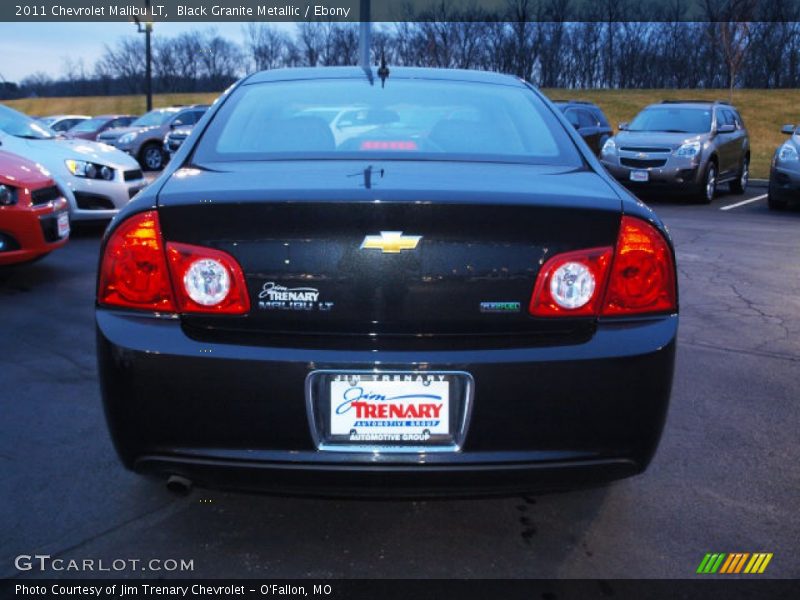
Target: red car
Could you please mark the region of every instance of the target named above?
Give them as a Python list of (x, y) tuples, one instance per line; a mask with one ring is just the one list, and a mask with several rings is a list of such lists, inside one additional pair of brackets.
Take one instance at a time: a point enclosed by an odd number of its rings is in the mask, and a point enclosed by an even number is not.
[(35, 260), (64, 245), (68, 240), (70, 230), (67, 201), (53, 180), (43, 168), (32, 162), (0, 150), (0, 266)]

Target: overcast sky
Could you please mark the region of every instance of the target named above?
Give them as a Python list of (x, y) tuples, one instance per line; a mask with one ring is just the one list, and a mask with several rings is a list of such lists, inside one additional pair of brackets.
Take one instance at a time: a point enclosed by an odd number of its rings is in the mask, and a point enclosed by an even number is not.
[[(41, 23), (0, 23), (0, 76), (8, 81), (18, 82), (29, 74), (40, 71), (54, 77), (62, 75), (64, 61), (68, 57), (74, 60), (82, 59), (88, 72), (102, 53), (105, 44), (112, 45), (121, 37), (136, 35), (136, 27), (130, 23)], [(243, 23), (169, 23), (156, 23), (154, 35), (172, 36), (194, 29), (202, 30), (213, 27), (223, 36), (237, 43), (243, 43)], [(294, 30), (294, 23), (270, 23), (274, 26)]]

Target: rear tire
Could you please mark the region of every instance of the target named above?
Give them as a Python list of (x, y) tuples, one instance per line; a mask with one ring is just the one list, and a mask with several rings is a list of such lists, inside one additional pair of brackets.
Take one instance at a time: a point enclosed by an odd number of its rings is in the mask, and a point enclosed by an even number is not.
[(749, 179), (749, 157), (745, 157), (736, 180), (730, 182), (729, 187), (731, 192), (738, 195), (744, 194), (746, 190)]
[(716, 195), (717, 181), (717, 165), (712, 161), (710, 161), (705, 169), (702, 182), (696, 196), (696, 201), (701, 204), (710, 204)]
[(149, 143), (142, 148), (139, 161), (143, 169), (149, 171), (158, 171), (163, 169), (166, 163), (166, 158), (162, 149), (158, 143)]

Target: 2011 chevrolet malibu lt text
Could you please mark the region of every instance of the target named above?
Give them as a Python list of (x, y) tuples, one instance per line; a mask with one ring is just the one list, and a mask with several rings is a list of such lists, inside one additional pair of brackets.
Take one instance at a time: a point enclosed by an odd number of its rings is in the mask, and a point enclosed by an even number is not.
[(104, 235), (98, 281), (96, 318), (101, 385), (108, 423), (117, 451), (127, 468), (215, 487), (332, 495), (500, 494), (595, 484), (643, 472), (656, 450), (669, 402), (678, 324), (675, 255), (667, 231), (653, 212), (622, 188), (604, 169), (559, 110), (524, 81), (497, 74), (450, 70), (326, 68), (277, 70), (250, 75), (220, 97), (170, 163), (164, 175), (121, 211)]

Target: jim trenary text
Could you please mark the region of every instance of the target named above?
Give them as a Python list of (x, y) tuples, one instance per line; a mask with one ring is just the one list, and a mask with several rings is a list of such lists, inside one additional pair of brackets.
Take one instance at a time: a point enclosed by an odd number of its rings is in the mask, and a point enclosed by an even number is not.
[(15, 597), (31, 596), (44, 597), (91, 597), (100, 598), (117, 597), (121, 598), (144, 597), (158, 597), (173, 598), (203, 596), (209, 596), (214, 598), (251, 595), (290, 597), (307, 597), (312, 596), (321, 597), (332, 596), (334, 592), (333, 586), (326, 584), (300, 585), (282, 584), (265, 584), (255, 587), (251, 585), (206, 585), (202, 584), (182, 585), (157, 585), (138, 583), (132, 584), (89, 585), (75, 584), (61, 584), (39, 585), (15, 584)]

